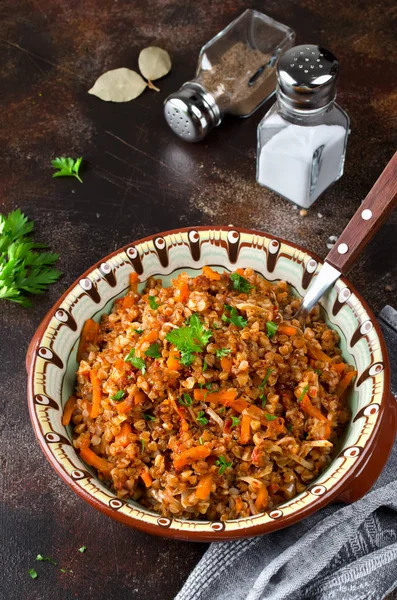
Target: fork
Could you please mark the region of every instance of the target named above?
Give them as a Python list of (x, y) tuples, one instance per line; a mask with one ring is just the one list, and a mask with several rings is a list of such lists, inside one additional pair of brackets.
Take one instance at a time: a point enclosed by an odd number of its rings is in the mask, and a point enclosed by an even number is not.
[(397, 200), (397, 151), (385, 168), (372, 188), (341, 234), (337, 242), (326, 257), (323, 265), (306, 293), (298, 310), (292, 318), (300, 320), (303, 330), (308, 315), (314, 306), (341, 275), (346, 273), (362, 251), (395, 207)]

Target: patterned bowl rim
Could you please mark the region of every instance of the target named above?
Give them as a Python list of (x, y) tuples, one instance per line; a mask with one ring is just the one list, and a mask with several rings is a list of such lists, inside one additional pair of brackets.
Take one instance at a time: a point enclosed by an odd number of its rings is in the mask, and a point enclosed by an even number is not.
[[(372, 321), (380, 344), (384, 367), (384, 385), (381, 403), (382, 407), (364, 449), (355, 462), (348, 470), (332, 487), (326, 494), (317, 494), (315, 488), (320, 486), (313, 485), (313, 499), (303, 508), (299, 509), (279, 520), (281, 510), (276, 509), (266, 512), (272, 520), (258, 524), (248, 524), (249, 518), (237, 520), (247, 522), (247, 527), (225, 532), (224, 523), (212, 522), (211, 531), (199, 531), (183, 528), (184, 523), (189, 524), (189, 521), (180, 521), (180, 529), (169, 528), (168, 519), (158, 518), (156, 524), (124, 514), (106, 505), (77, 484), (64, 470), (50, 450), (40, 430), (39, 423), (34, 406), (34, 380), (36, 360), (36, 351), (52, 317), (61, 304), (78, 284), (81, 279), (86, 277), (103, 263), (125, 251), (132, 245), (136, 246), (153, 240), (158, 237), (164, 237), (192, 231), (236, 231), (243, 234), (265, 237), (305, 253), (321, 265), (324, 261), (314, 253), (299, 245), (269, 233), (257, 230), (237, 227), (211, 225), (179, 228), (153, 234), (127, 244), (104, 257), (89, 268), (73, 282), (46, 314), (36, 331), (29, 346), (26, 358), (26, 367), (28, 375), (27, 393), (29, 413), (36, 438), (47, 460), (60, 477), (83, 499), (101, 512), (122, 523), (150, 534), (188, 541), (221, 541), (245, 538), (272, 532), (291, 525), (305, 518), (340, 497), (366, 465), (375, 449), (381, 427), (388, 415), (387, 409), (390, 392), (390, 368), (387, 350), (381, 329), (373, 312), (362, 296), (344, 275), (337, 280), (344, 283), (357, 298)], [(373, 474), (369, 468), (366, 474), (367, 488), (371, 488), (380, 473)]]

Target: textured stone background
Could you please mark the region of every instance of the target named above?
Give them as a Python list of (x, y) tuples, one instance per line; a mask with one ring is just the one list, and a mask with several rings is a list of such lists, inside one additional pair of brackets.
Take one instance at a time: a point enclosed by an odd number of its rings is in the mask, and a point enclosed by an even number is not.
[[(165, 229), (197, 224), (231, 224), (267, 230), (303, 245), (325, 257), (327, 236), (339, 234), (396, 149), (396, 88), (395, 51), (396, 11), (392, 0), (268, 0), (247, 4), (239, 0), (202, 0), (198, 2), (103, 0), (4, 0), (0, 6), (0, 84), (2, 103), (0, 122), (0, 204), (2, 213), (19, 207), (36, 222), (37, 239), (48, 242), (61, 256), (59, 264), (65, 276), (29, 310), (3, 302), (0, 308), (0, 386), (1, 476), (0, 550), (4, 567), (0, 595), (1, 599), (116, 599), (127, 593), (129, 598), (171, 600), (206, 546), (155, 539), (128, 529), (102, 516), (76, 497), (48, 466), (33, 437), (26, 406), (24, 359), (28, 343), (43, 316), (60, 294), (93, 262), (129, 241)], [(322, 197), (304, 218), (290, 204), (255, 184), (256, 127), (267, 106), (247, 120), (227, 120), (200, 145), (187, 145), (172, 135), (162, 118), (162, 104), (164, 97), (193, 75), (200, 46), (250, 5), (295, 28), (298, 42), (321, 43), (336, 53), (342, 65), (338, 100), (352, 118), (345, 176)], [(98, 76), (107, 69), (124, 66), (136, 69), (139, 50), (154, 43), (170, 50), (174, 64), (171, 74), (159, 82), (160, 94), (147, 90), (134, 102), (119, 105), (104, 103), (86, 93)], [(350, 272), (351, 279), (376, 311), (386, 303), (396, 304), (397, 213), (393, 214)], [(84, 185), (70, 179), (52, 179), (49, 161), (57, 155), (85, 156)], [(62, 568), (70, 564), (74, 574), (63, 574), (49, 563), (34, 563), (38, 552), (54, 557)], [(35, 566), (40, 577), (32, 582), (26, 569)], [(84, 555), (75, 552), (84, 543), (89, 547)]]

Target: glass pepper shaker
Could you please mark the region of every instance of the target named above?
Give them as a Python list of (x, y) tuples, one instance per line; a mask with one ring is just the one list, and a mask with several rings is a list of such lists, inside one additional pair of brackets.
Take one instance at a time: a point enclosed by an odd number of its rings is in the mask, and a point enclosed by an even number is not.
[(294, 43), (295, 34), (290, 28), (257, 11), (248, 9), (201, 48), (195, 78), (185, 83), (177, 92), (170, 95), (165, 101), (164, 112), (167, 122), (176, 135), (187, 141), (194, 142), (202, 140), (212, 128), (220, 124), (226, 113), (240, 117), (248, 117), (274, 92), (276, 85), (276, 65), (279, 55)]
[(332, 53), (321, 47), (314, 45), (301, 45), (288, 50), (280, 57), (277, 68), (277, 79), (276, 102), (258, 125), (257, 174), (257, 181), (287, 199), (300, 206), (307, 208), (334, 182), (343, 175), (346, 146), (349, 130), (349, 118), (342, 108), (335, 103), (336, 85), (339, 69), (338, 61)]

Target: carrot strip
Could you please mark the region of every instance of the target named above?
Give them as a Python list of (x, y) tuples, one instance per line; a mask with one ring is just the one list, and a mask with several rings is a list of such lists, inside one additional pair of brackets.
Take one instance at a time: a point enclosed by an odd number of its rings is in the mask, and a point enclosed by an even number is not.
[(144, 342), (148, 342), (152, 343), (158, 340), (158, 333), (157, 329), (152, 329), (147, 333), (142, 336), (141, 341), (141, 346)]
[(179, 360), (180, 355), (179, 352), (175, 351), (171, 352), (167, 360), (167, 367), (171, 370), (179, 370), (183, 367), (182, 366)]
[(139, 280), (138, 274), (136, 272), (132, 272), (129, 277), (130, 287), (131, 291), (137, 292), (137, 291)]
[(232, 368), (233, 362), (231, 358), (223, 357), (222, 356), (220, 363), (221, 361), (221, 364), (222, 370), (229, 373), (230, 372)]
[(240, 413), (242, 412), (250, 406), (248, 402), (241, 398), (225, 403), (225, 405), (230, 407), (236, 412)]
[(309, 394), (305, 394), (304, 398), (302, 400), (299, 405), (299, 406), (307, 415), (322, 421), (327, 424), (325, 438), (329, 437), (331, 433), (331, 426), (329, 421), (325, 415), (323, 415), (321, 411), (312, 404), (308, 395)]
[(266, 486), (262, 484), (259, 489), (256, 500), (255, 501), (255, 505), (256, 509), (260, 512), (266, 509), (268, 504), (268, 492)]
[(230, 407), (229, 403), (234, 401), (237, 395), (237, 390), (232, 390), (217, 392), (208, 393), (205, 389), (201, 389), (195, 388), (193, 394), (194, 392), (194, 399), (200, 401), (206, 401), (214, 403), (220, 403)]
[(309, 344), (308, 347), (308, 353), (314, 358), (323, 362), (330, 363), (332, 362), (332, 358), (331, 358), (325, 353), (320, 349), (314, 346)]
[(100, 411), (102, 394), (101, 389), (100, 382), (98, 378), (97, 372), (94, 368), (90, 372), (90, 378), (92, 386), (92, 404), (90, 416), (93, 419), (99, 416)]
[(203, 273), (208, 279), (216, 281), (219, 281), (221, 278), (220, 274), (212, 269), (212, 268), (208, 266), (204, 266), (202, 269)]
[(153, 481), (153, 480), (149, 472), (149, 471), (144, 468), (143, 468), (140, 473), (140, 477), (141, 477), (144, 483), (147, 488), (151, 486)]
[(239, 442), (244, 445), (249, 443), (251, 435), (250, 422), (251, 424), (251, 418), (248, 414), (244, 414), (242, 418), (241, 423), (240, 437)]
[(119, 358), (114, 361), (113, 366), (118, 370), (124, 370), (128, 364), (122, 359)]
[(185, 411), (183, 407), (182, 406), (178, 406), (174, 399), (170, 397), (170, 402), (173, 408), (180, 418), (181, 420), (181, 428), (182, 432), (188, 431), (189, 427), (189, 424), (185, 416)]
[(343, 373), (345, 369), (346, 365), (345, 363), (341, 362), (342, 363), (332, 364), (332, 367), (339, 373)]
[(92, 319), (86, 320), (82, 329), (81, 335), (77, 352), (77, 362), (80, 363), (83, 354), (86, 350), (88, 344), (95, 344), (97, 340), (97, 337), (99, 329), (99, 324)]
[(236, 270), (236, 271), (240, 276), (244, 276), (245, 270), (243, 268), (239, 268), (237, 269)]
[(237, 513), (240, 513), (243, 507), (243, 503), (240, 497), (238, 496), (235, 501), (235, 509)]
[(186, 301), (189, 294), (189, 288), (187, 282), (183, 280), (179, 280), (174, 283), (175, 288), (176, 286), (176, 291), (175, 298), (177, 302), (184, 302)]
[(128, 435), (132, 433), (132, 427), (128, 421), (124, 421), (121, 425), (120, 432), (116, 435), (115, 439), (117, 443), (125, 447), (129, 444), (129, 440)]
[(135, 299), (131, 296), (125, 296), (122, 300), (122, 308), (125, 309), (131, 308), (131, 307), (135, 305)]
[(120, 402), (117, 403), (116, 408), (117, 412), (120, 414), (126, 414), (131, 411), (134, 405), (134, 397), (132, 396), (128, 396), (124, 401)]
[(141, 390), (138, 390), (134, 395), (134, 404), (135, 406), (140, 404), (144, 402), (148, 399), (147, 395)]
[(82, 447), (80, 450), (80, 455), (83, 460), (89, 465), (95, 467), (99, 471), (109, 476), (112, 465), (107, 460), (100, 457), (88, 447)]
[(350, 384), (353, 378), (357, 375), (357, 371), (353, 370), (354, 371), (349, 371), (342, 379), (339, 383), (337, 387), (335, 392), (338, 397), (341, 397)]
[(297, 331), (297, 328), (293, 326), (290, 326), (286, 324), (280, 324), (278, 327), (278, 333), (284, 334), (289, 336), (293, 336), (296, 335)]
[(68, 426), (76, 406), (77, 400), (76, 398), (73, 394), (68, 400), (65, 405), (62, 418), (62, 423), (64, 426)]
[(174, 465), (175, 469), (180, 470), (185, 466), (194, 462), (205, 459), (210, 455), (211, 451), (210, 449), (203, 445), (193, 447), (185, 450), (179, 453), (174, 460)]
[(196, 489), (195, 494), (198, 499), (205, 500), (210, 496), (213, 481), (213, 477), (211, 473), (209, 473), (202, 476)]

